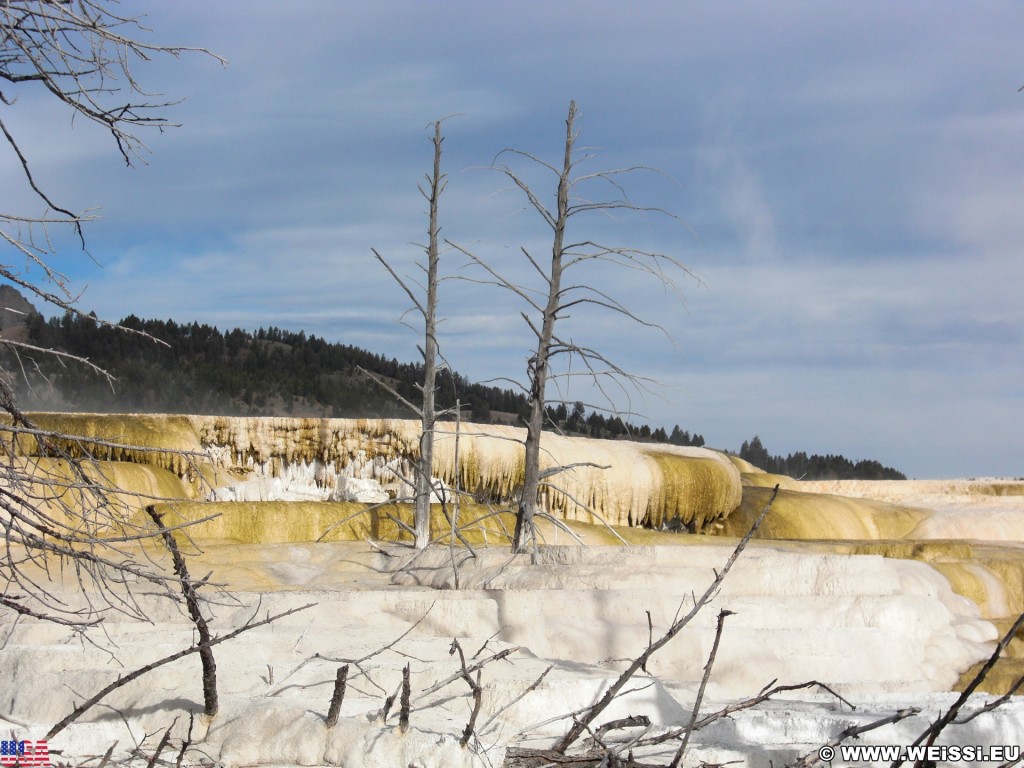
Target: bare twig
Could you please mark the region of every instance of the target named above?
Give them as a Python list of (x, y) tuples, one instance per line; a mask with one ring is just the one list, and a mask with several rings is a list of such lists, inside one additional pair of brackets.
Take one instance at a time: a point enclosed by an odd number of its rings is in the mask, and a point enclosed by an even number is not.
[[(948, 710), (925, 729), (914, 742), (912, 746), (916, 746), (924, 742), (930, 747), (938, 736), (950, 723), (954, 721), (963, 705), (967, 702), (995, 665), (1005, 649), (1024, 626), (1024, 613), (1022, 613), (999, 642), (991, 655), (975, 676)], [(897, 768), (904, 762), (901, 758), (892, 764), (892, 768)], [(920, 765), (919, 760), (914, 766)]]
[(338, 658), (327, 656), (317, 653), (301, 662), (284, 676), (280, 684), (267, 695), (273, 697), (292, 686), (282, 684), (302, 669), (311, 663), (323, 661), (354, 666), (373, 685), (383, 693), (387, 693), (368, 674), (362, 665), (368, 660), (393, 648), (413, 631), (427, 618), (435, 604), (432, 603), (420, 618), (390, 642), (357, 659), (347, 658)]
[(588, 506), (562, 488), (546, 482), (541, 482), (537, 487), (546, 487), (556, 491), (564, 496), (577, 506), (582, 509), (595, 518), (623, 545), (628, 545), (628, 542), (598, 513), (592, 508)]
[(147, 768), (154, 768), (163, 750), (167, 745), (170, 739), (170, 735), (174, 724), (173, 724), (164, 732), (147, 764)]
[[(861, 726), (850, 726), (823, 746), (835, 747), (847, 739), (856, 737), (862, 734), (919, 714), (920, 710), (915, 708), (902, 709), (891, 715)], [(790, 765), (790, 768), (806, 768), (821, 761), (820, 748), (814, 750)]]
[(197, 644), (148, 664), (118, 678), (85, 701), (75, 707), (71, 713), (52, 727), (46, 734), (45, 739), (50, 740), (89, 709), (112, 692), (153, 670), (201, 650), (205, 647), (211, 647), (230, 640), (248, 631), (265, 625), (284, 617), (315, 606), (314, 602), (275, 614), (259, 621), (250, 620), (241, 627), (222, 636), (212, 638), (209, 643)]
[(476, 721), (481, 707), (482, 689), (480, 684), (482, 672), (479, 668), (482, 664), (475, 667), (477, 674), (475, 682), (466, 666), (464, 653), (457, 639), (453, 639), (449, 654), (458, 653), (460, 661), (460, 671), (459, 676), (468, 684), (474, 702), (469, 720), (460, 740), (460, 745), (465, 747), (473, 735)]
[[(425, 689), (420, 695), (425, 696), (434, 693), (455, 681), (481, 669), (488, 664), (494, 661), (504, 659), (520, 650), (520, 647), (514, 646), (495, 653), (483, 660), (466, 668), (464, 658), (463, 660), (462, 669), (458, 672), (449, 676)], [(462, 649), (455, 640), (450, 653), (454, 653), (456, 648)]]
[(496, 711), (495, 711), (481, 729), (481, 733), (487, 733), (490, 726), (500, 715), (512, 707), (524, 698), (530, 693), (537, 689), (554, 666), (549, 664), (533, 683)]
[(192, 743), (192, 736), (194, 724), (194, 714), (189, 711), (189, 724), (186, 736), (182, 741), (175, 763), (176, 768), (181, 768), (185, 755)]
[(109, 761), (118, 742), (115, 741), (108, 749), (102, 758), (96, 768), (105, 768), (105, 767)]
[(685, 627), (713, 597), (736, 561), (769, 512), (780, 487), (776, 485), (769, 499), (751, 528), (738, 544), (711, 584), (686, 615), (677, 619), (660, 639), (648, 645), (647, 649), (636, 658), (609, 688), (601, 699), (589, 709), (584, 716), (576, 720), (566, 735), (555, 747), (555, 751), (562, 754), (581, 736), (584, 731), (611, 703), (634, 674), (644, 666), (651, 656), (663, 647)]
[[(42, 582), (33, 580), (23, 567), (32, 562), (44, 570), (59, 561), (62, 571), (77, 580), (89, 604), (80, 624), (87, 625), (107, 606), (139, 617), (139, 608), (130, 593), (110, 588), (126, 574), (146, 578), (146, 567), (135, 562), (134, 556), (104, 536), (138, 533), (125, 511), (122, 492), (103, 478), (91, 477), (86, 463), (103, 441), (83, 436), (63, 435), (38, 429), (18, 408), (6, 375), (0, 387), (0, 407), (11, 416), (11, 425), (1, 425), (3, 454), (12, 458), (26, 455), (19, 451), (23, 438), (32, 437), (39, 452), (30, 459), (7, 462), (0, 483), (8, 490), (0, 514), (6, 547), (0, 562), (0, 580), (23, 589), (43, 610), (31, 610), (34, 617), (53, 619), (69, 614)], [(147, 150), (137, 133), (145, 128), (165, 129), (174, 126), (162, 113), (174, 103), (147, 92), (134, 77), (134, 64), (164, 55), (175, 57), (201, 49), (150, 43), (136, 36), (148, 31), (139, 18), (118, 13), (115, 5), (101, 0), (57, 1), (51, 2), (0, 2), (0, 37), (4, 38), (0, 58), (0, 82), (16, 84), (17, 89), (48, 96), (74, 121), (84, 119), (98, 125), (112, 137), (118, 154), (129, 164)], [(0, 266), (0, 278), (78, 319), (89, 317), (76, 305), (79, 297), (67, 276), (52, 264), (57, 251), (49, 231), (57, 226), (71, 229), (88, 257), (82, 228), (96, 217), (63, 207), (39, 184), (13, 125), (0, 118), (0, 142), (11, 149), (20, 169), (5, 184), (23, 181), (31, 196), (47, 206), (42, 215), (23, 215), (14, 211), (0, 211), (0, 244), (19, 256)], [(113, 382), (113, 377), (84, 357), (7, 338), (2, 344), (20, 358), (21, 354), (52, 356), (60, 365), (75, 363)], [(48, 546), (53, 540), (50, 532), (37, 536), (41, 524), (66, 535), (59, 547)], [(92, 317), (88, 321), (138, 334), (163, 344), (148, 334)], [(17, 103), (16, 95), (0, 92), (5, 109)], [(14, 268), (19, 258), (25, 259), (25, 270)], [(186, 457), (189, 451), (159, 451)], [(131, 445), (131, 450), (157, 450)]]
[(706, 688), (717, 653), (723, 630), (725, 618), (734, 613), (723, 608), (718, 614), (716, 632), (712, 647), (699, 687), (692, 710), (690, 719), (684, 732), (681, 743), (669, 768), (678, 768), (686, 751), (700, 708)]
[(1015, 681), (1009, 688), (1005, 694), (988, 702), (987, 704), (965, 716), (956, 718), (953, 723), (957, 725), (965, 724), (984, 714), (992, 711), (1000, 707), (1013, 698), (1024, 685), (1024, 675)]
[(641, 727), (645, 728), (651, 725), (650, 718), (641, 714), (640, 716), (629, 716), (615, 720), (610, 721), (604, 724), (594, 732), (593, 737), (595, 742), (602, 744), (604, 736), (608, 733), (614, 730), (620, 730), (626, 728)]
[(482, 699), (482, 692), (481, 679), (482, 671), (478, 671), (475, 682), (467, 673), (465, 678), (471, 689), (473, 700), (473, 706), (470, 717), (464, 730), (460, 742), (461, 747), (465, 747), (473, 735), (476, 721), (480, 712)]

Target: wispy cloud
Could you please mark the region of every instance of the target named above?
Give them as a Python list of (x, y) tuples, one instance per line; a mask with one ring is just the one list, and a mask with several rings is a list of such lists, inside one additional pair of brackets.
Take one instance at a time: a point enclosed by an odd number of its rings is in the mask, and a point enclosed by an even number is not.
[[(443, 234), (525, 280), (531, 273), (517, 249), (544, 255), (550, 234), (497, 172), (482, 170), (505, 147), (518, 147), (558, 162), (569, 98), (583, 107), (581, 143), (598, 149), (593, 168), (647, 163), (664, 171), (626, 180), (636, 200), (665, 207), (681, 218), (595, 219), (589, 231), (611, 241), (672, 253), (704, 281), (683, 280), (684, 302), (632, 274), (586, 276), (668, 331), (674, 341), (613, 318), (577, 313), (566, 331), (669, 387), (639, 407), (656, 423), (699, 431), (713, 444), (733, 448), (756, 432), (773, 451), (803, 450), (875, 457), (913, 474), (1021, 474), (1024, 358), (1020, 200), (1024, 199), (1024, 55), (1018, 42), (1024, 11), (1015, 3), (826, 4), (807, 2), (684, 5), (650, 2), (624, 6), (566, 3), (291, 2), (178, 2), (152, 6), (130, 1), (121, 10), (144, 10), (159, 40), (207, 46), (229, 59), (227, 70), (202, 56), (155, 62), (136, 71), (142, 81), (184, 102), (169, 112), (184, 127), (151, 137), (149, 163), (130, 172), (119, 165), (108, 136), (25, 94), (5, 119), (23, 135), (39, 178), (70, 208), (102, 205), (103, 221), (89, 231), (90, 247), (103, 269), (72, 251), (60, 261), (87, 291), (82, 302), (108, 317), (134, 314), (248, 327), (282, 325), (414, 360), (416, 335), (399, 322), (407, 302), (369, 253), (374, 246), (409, 274), (427, 223), (416, 184), (430, 168), (426, 124), (446, 115), (448, 190), (442, 202)], [(452, 365), (473, 379), (521, 375), (532, 343), (515, 301), (469, 281), (445, 283), (443, 340)], [(6, 205), (35, 205), (24, 188), (4, 188)], [(474, 275), (453, 251), (444, 261), (449, 274)], [(2, 178), (16, 178), (12, 157), (0, 153)]]

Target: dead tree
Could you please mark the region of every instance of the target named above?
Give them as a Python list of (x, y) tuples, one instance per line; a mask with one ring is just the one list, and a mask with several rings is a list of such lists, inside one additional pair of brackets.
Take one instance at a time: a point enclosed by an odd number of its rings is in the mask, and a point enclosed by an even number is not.
[(207, 622), (203, 614), (197, 587), (203, 582), (196, 582), (191, 578), (185, 561), (173, 536), (167, 529), (163, 522), (162, 516), (153, 505), (148, 505), (145, 510), (160, 531), (164, 543), (172, 557), (174, 573), (180, 580), (181, 591), (188, 613), (197, 631), (202, 647), (199, 652), (202, 668), (202, 677), (204, 696), (204, 715), (213, 718), (219, 712), (219, 703), (217, 689), (216, 660), (209, 644), (212, 636)]
[[(61, 603), (49, 586), (50, 562), (57, 560), (85, 587), (98, 587), (107, 605), (136, 611), (130, 597), (109, 587), (124, 575), (160, 580), (147, 563), (128, 551), (135, 540), (160, 534), (129, 522), (123, 497), (90, 454), (96, 442), (41, 428), (18, 409), (11, 384), (35, 355), (52, 355), (93, 367), (86, 360), (5, 337), (0, 345), (14, 354), (13, 365), (0, 364), (0, 407), (10, 418), (0, 426), (0, 530), (6, 545), (0, 557), (0, 577), (6, 582), (2, 603), (22, 614), (80, 626), (94, 623), (101, 606), (89, 601), (79, 610)], [(136, 78), (136, 66), (162, 54), (177, 57), (193, 48), (151, 44), (136, 36), (147, 32), (138, 19), (121, 14), (111, 0), (10, 0), (0, 3), (0, 97), (5, 115), (38, 102), (29, 95), (48, 92), (71, 116), (97, 125), (112, 136), (118, 153), (129, 166), (146, 148), (136, 132), (147, 127), (162, 129), (172, 125), (162, 113), (174, 103), (147, 93)], [(38, 300), (75, 315), (85, 315), (76, 305), (77, 291), (54, 265), (53, 229), (70, 228), (85, 251), (84, 226), (92, 217), (59, 205), (32, 171), (31, 163), (10, 124), (0, 117), (1, 143), (15, 158), (21, 177), (4, 180), (13, 190), (20, 181), (28, 196), (44, 206), (44, 213), (0, 210), (0, 280), (11, 283)]]
[(442, 119), (433, 124), (433, 171), (426, 179), (429, 188), (418, 187), (429, 205), (428, 242), (424, 247), (426, 263), (420, 265), (425, 274), (425, 285), (420, 286), (426, 296), (420, 297), (413, 288), (416, 282), (402, 277), (376, 249), (371, 249), (373, 253), (411, 300), (417, 313), (422, 317), (424, 326), (424, 344), (419, 349), (423, 359), (423, 382), (420, 387), (422, 398), (419, 407), (399, 398), (419, 416), (422, 423), (418, 457), (414, 463), (414, 547), (424, 549), (431, 541), (430, 520), (430, 505), (433, 488), (431, 475), (435, 424), (438, 416), (435, 405), (435, 395), (439, 353), (437, 338), (437, 292), (439, 280), (439, 241), (438, 206), (440, 197), (446, 186), (446, 175), (441, 172), (441, 164), (443, 137), (441, 131)]
[(255, 614), (242, 626), (223, 635), (212, 637), (208, 641), (196, 643), (186, 648), (152, 662), (120, 676), (88, 699), (78, 704), (67, 716), (50, 728), (45, 736), (45, 740), (50, 740), (109, 694), (155, 669), (178, 660), (194, 653), (198, 653), (232, 639), (246, 632), (269, 624), (279, 619), (316, 606), (313, 602), (268, 616), (261, 620), (256, 620)]
[[(620, 176), (647, 169), (640, 166), (587, 173), (580, 172), (580, 166), (593, 156), (577, 150), (577, 109), (574, 100), (569, 107), (562, 161), (559, 168), (523, 151), (508, 149), (499, 154), (529, 161), (554, 175), (557, 180), (555, 209), (548, 208), (537, 191), (519, 172), (506, 164), (496, 167), (518, 188), (552, 233), (551, 259), (545, 263), (522, 247), (522, 254), (540, 278), (538, 286), (528, 287), (503, 274), (488, 261), (452, 243), (488, 276), (479, 282), (494, 284), (517, 295), (529, 308), (521, 314), (535, 339), (534, 351), (528, 360), (525, 391), (530, 409), (526, 426), (524, 479), (518, 506), (513, 552), (525, 552), (535, 540), (534, 517), (538, 508), (538, 492), (545, 483), (540, 466), (541, 440), (550, 383), (576, 375), (568, 369), (568, 362), (575, 360), (583, 365), (582, 375), (590, 378), (609, 401), (606, 409), (617, 410), (613, 399), (604, 389), (610, 382), (622, 388), (643, 389), (646, 381), (627, 372), (599, 350), (577, 342), (557, 330), (572, 310), (593, 308), (619, 315), (634, 323), (663, 330), (655, 324), (644, 320), (615, 298), (596, 287), (590, 278), (596, 265), (604, 264), (645, 274), (677, 295), (681, 295), (674, 274), (691, 272), (675, 258), (663, 253), (600, 243), (585, 234), (575, 233), (588, 214), (606, 214), (618, 211), (666, 213), (660, 209), (636, 205), (628, 199), (619, 181)], [(591, 198), (586, 189), (603, 183), (614, 192), (610, 199)], [(557, 361), (565, 361), (565, 369), (552, 367)]]

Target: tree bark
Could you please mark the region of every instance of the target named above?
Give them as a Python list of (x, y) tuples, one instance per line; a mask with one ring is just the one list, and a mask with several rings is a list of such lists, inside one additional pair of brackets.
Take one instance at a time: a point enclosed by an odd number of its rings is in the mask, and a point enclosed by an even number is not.
[(426, 548), (431, 539), (430, 521), (431, 517), (430, 506), (432, 487), (432, 465), (435, 419), (436, 364), (438, 349), (436, 334), (436, 315), (439, 251), (438, 246), (438, 205), (443, 179), (440, 168), (442, 149), (441, 121), (434, 123), (435, 132), (433, 140), (434, 150), (433, 170), (430, 180), (427, 262), (427, 293), (424, 317), (425, 326), (424, 363), (424, 374), (422, 399), (419, 471), (415, 473), (414, 545), (418, 549)]
[(199, 653), (202, 667), (202, 678), (204, 697), (204, 714), (212, 718), (217, 714), (219, 707), (215, 659), (211, 645), (211, 634), (207, 623), (202, 614), (198, 594), (192, 582), (184, 559), (172, 535), (163, 524), (162, 518), (153, 505), (148, 505), (145, 510), (160, 530), (164, 543), (172, 556), (175, 575), (178, 577), (189, 615), (197, 630), (200, 641)]
[(524, 553), (536, 544), (534, 517), (537, 509), (540, 480), (540, 442), (545, 410), (545, 393), (555, 324), (562, 299), (561, 283), (565, 251), (564, 238), (569, 212), (569, 192), (575, 131), (574, 125), (577, 112), (575, 102), (571, 100), (566, 124), (566, 135), (563, 166), (559, 179), (557, 197), (557, 212), (552, 223), (553, 237), (550, 272), (547, 277), (548, 293), (535, 355), (529, 360), (530, 400), (530, 417), (527, 427), (524, 468), (524, 483), (519, 505), (513, 543), (513, 553)]

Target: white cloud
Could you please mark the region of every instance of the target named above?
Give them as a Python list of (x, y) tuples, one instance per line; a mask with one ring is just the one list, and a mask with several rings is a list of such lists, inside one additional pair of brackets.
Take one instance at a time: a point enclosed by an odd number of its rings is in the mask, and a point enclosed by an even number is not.
[[(531, 274), (517, 248), (542, 256), (550, 247), (549, 232), (495, 173), (475, 170), (512, 145), (558, 162), (568, 98), (579, 101), (583, 144), (602, 147), (594, 168), (646, 163), (666, 172), (626, 179), (637, 200), (667, 207), (697, 232), (673, 220), (602, 220), (594, 225), (602, 237), (678, 255), (707, 285), (684, 281), (685, 305), (631, 273), (586, 277), (671, 332), (678, 347), (612, 318), (579, 313), (568, 332), (604, 346), (629, 368), (668, 382), (667, 403), (653, 397), (642, 407), (660, 422), (702, 432), (714, 444), (731, 448), (758, 432), (771, 450), (833, 451), (881, 460), (917, 474), (1021, 472), (1002, 458), (1021, 455), (1020, 399), (1012, 390), (1022, 373), (1022, 220), (1024, 60), (1018, 40), (1024, 11), (1014, 3), (988, 3), (985, 12), (923, 3), (824, 5), (816, 2), (622, 6), (564, 3), (289, 3), (180, 3), (144, 7), (159, 39), (207, 46), (231, 60), (227, 70), (201, 56), (155, 62), (138, 73), (156, 89), (188, 99), (169, 113), (185, 126), (153, 138), (150, 165), (127, 172), (103, 135), (25, 97), (8, 119), (24, 133), (40, 178), (69, 208), (102, 204), (105, 219), (87, 232), (101, 271), (72, 251), (58, 261), (88, 290), (83, 303), (109, 317), (134, 314), (250, 327), (278, 324), (414, 360), (416, 336), (397, 321), (408, 303), (368, 252), (374, 246), (409, 273), (427, 222), (416, 184), (430, 167), (426, 123), (453, 112), (465, 113), (445, 124), (449, 189), (442, 201), (443, 233), (520, 278)], [(451, 363), (472, 378), (521, 374), (531, 345), (513, 301), (470, 283), (446, 282), (442, 310)], [(24, 191), (6, 190), (5, 205), (34, 203)], [(447, 253), (447, 267), (462, 274), (463, 258)], [(18, 169), (0, 152), (0, 174)]]

